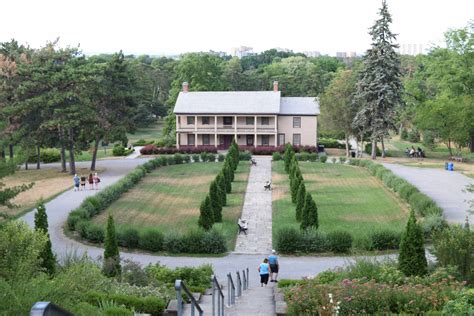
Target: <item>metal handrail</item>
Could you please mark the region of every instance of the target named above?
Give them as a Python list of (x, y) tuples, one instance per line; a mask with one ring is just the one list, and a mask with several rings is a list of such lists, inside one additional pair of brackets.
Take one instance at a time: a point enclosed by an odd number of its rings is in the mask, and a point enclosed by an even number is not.
[(246, 280), (247, 284), (246, 285), (246, 289), (250, 288), (249, 287), (249, 269), (247, 266), (246, 271)]
[(240, 297), (242, 294), (242, 283), (239, 271), (236, 271), (237, 279), (237, 297)]
[(227, 274), (228, 280), (228, 307), (229, 307), (233, 304), (235, 304), (235, 288), (234, 283), (230, 272)]
[(248, 289), (247, 276), (245, 270), (242, 270), (243, 284), (243, 289), (244, 291)]
[(224, 316), (224, 295), (217, 279), (214, 274), (211, 276), (212, 288), (212, 315), (214, 316), (216, 315), (215, 310), (216, 312), (215, 305), (215, 296), (216, 290), (218, 294), (217, 305), (217, 315), (220, 316)]
[(183, 314), (183, 310), (182, 297), (181, 290), (184, 290), (185, 293), (191, 301), (191, 316), (195, 316), (195, 307), (198, 311), (200, 316), (204, 315), (203, 314), (203, 311), (199, 304), (186, 286), (183, 280), (176, 280), (175, 283), (175, 287), (177, 298), (177, 314), (178, 316), (182, 316)]

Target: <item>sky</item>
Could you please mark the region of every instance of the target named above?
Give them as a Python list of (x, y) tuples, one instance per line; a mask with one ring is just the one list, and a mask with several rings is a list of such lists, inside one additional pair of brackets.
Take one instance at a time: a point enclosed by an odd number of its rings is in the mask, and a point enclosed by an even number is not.
[[(243, 45), (252, 47), (257, 52), (276, 47), (291, 49), (296, 52), (315, 51), (331, 55), (338, 51), (353, 51), (361, 54), (371, 45), (367, 29), (374, 23), (382, 0), (221, 0), (116, 0), (112, 1), (106, 0), (21, 0), (9, 1), (3, 0), (0, 5), (2, 13), (0, 19), (0, 42), (8, 41), (13, 38), (32, 47), (38, 47), (59, 37), (61, 46), (79, 46), (85, 54), (111, 53), (122, 50), (127, 54), (172, 55), (186, 52), (215, 50), (230, 53), (232, 47)], [(398, 43), (421, 45), (423, 49), (442, 44), (443, 34), (447, 29), (465, 27), (470, 19), (474, 20), (474, 0), (386, 0), (393, 18), (392, 31), (398, 34)]]

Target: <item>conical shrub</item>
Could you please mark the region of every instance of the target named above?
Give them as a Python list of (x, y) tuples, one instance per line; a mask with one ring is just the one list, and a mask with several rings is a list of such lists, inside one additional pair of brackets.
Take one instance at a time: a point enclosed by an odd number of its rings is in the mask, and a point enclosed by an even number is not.
[(302, 216), (305, 200), (306, 195), (306, 191), (304, 182), (301, 182), (298, 189), (297, 199), (296, 208), (296, 219), (297, 221), (301, 221), (302, 220)]
[(423, 232), (421, 227), (417, 224), (414, 212), (415, 211), (411, 210), (405, 231), (402, 236), (400, 243), (400, 250), (398, 259), (399, 269), (407, 276), (424, 276), (427, 272), (427, 262), (425, 254)]
[(200, 214), (198, 222), (198, 225), (201, 227), (205, 230), (209, 230), (212, 228), (214, 221), (213, 216), (213, 212), (211, 204), (210, 198), (211, 197), (207, 196), (206, 197), (202, 202), (200, 206)]

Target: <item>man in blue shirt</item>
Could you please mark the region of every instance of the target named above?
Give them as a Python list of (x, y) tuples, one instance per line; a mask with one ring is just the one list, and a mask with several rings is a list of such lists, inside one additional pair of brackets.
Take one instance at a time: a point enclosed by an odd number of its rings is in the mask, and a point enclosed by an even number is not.
[(276, 251), (274, 250), (272, 250), (272, 255), (270, 255), (268, 259), (269, 261), (271, 273), (270, 271), (270, 282), (278, 282), (277, 279), (278, 275), (279, 267), (278, 259), (276, 255)]

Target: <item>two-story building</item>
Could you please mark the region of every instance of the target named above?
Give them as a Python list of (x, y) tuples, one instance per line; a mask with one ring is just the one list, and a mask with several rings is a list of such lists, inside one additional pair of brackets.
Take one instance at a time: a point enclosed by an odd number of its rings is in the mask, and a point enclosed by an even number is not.
[(289, 142), (294, 145), (303, 145), (317, 146), (317, 118), (319, 114), (319, 103), (315, 97), (281, 97), (281, 93), (278, 88), (278, 82), (274, 82), (274, 91), (247, 91), (189, 92), (187, 83), (183, 83), (183, 90), (179, 94), (174, 110), (176, 117), (176, 146), (215, 146), (223, 149), (228, 148), (234, 138), (239, 145), (254, 146), (278, 146)]

